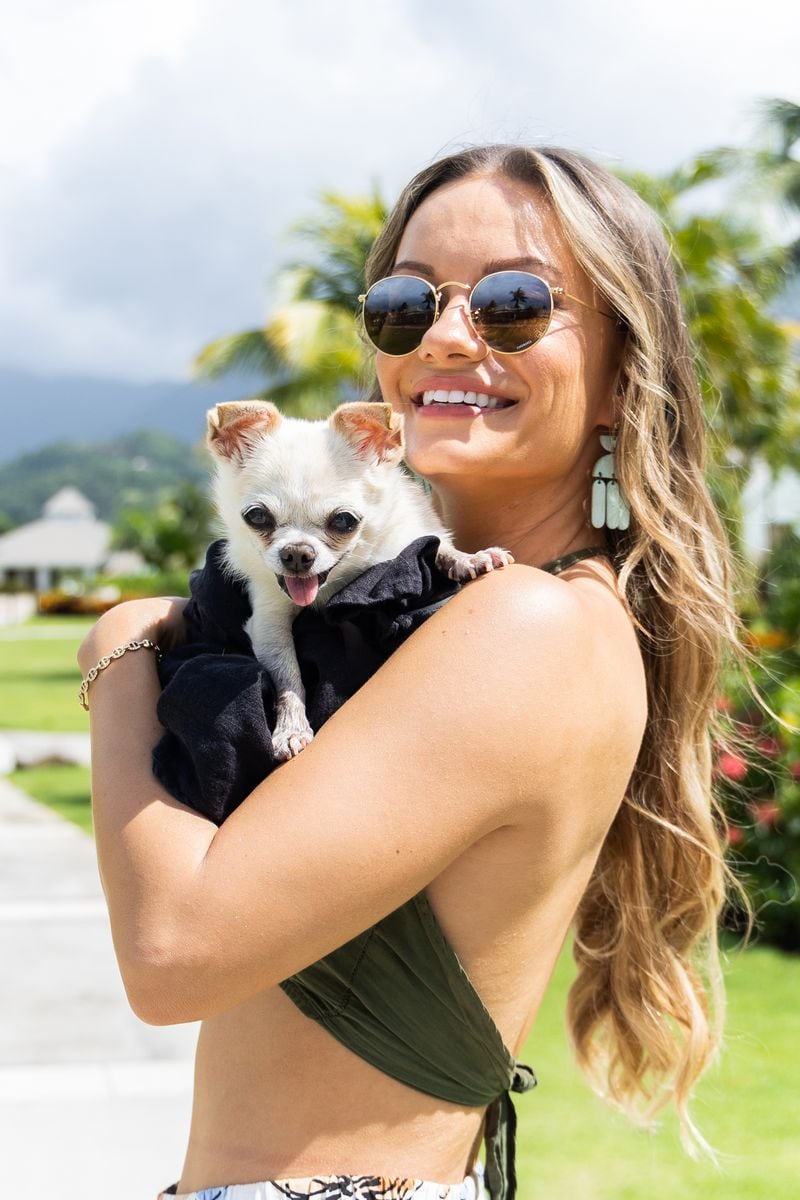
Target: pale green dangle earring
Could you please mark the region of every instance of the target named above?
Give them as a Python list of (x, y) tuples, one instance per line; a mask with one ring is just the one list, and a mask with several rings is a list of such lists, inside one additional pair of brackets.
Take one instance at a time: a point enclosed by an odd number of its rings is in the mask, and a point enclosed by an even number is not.
[(630, 522), (630, 510), (626, 499), (621, 489), (616, 475), (614, 455), (617, 440), (616, 433), (610, 432), (600, 435), (601, 445), (606, 452), (595, 464), (592, 473), (591, 525), (598, 529), (605, 527), (612, 530), (627, 530)]

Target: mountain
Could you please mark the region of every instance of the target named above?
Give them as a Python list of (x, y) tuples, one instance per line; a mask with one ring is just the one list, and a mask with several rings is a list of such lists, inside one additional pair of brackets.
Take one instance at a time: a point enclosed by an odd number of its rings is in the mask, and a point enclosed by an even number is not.
[(114, 379), (67, 377), (46, 377), (0, 368), (0, 410), (6, 414), (0, 448), (0, 463), (9, 462), (24, 453), (58, 441), (89, 443), (103, 442), (138, 430), (149, 429), (168, 434), (185, 443), (194, 444), (204, 437), (206, 410), (214, 404), (247, 396), (258, 388), (252, 379), (236, 375), (214, 383), (174, 382), (132, 383)]
[(0, 465), (0, 526), (23, 524), (38, 518), (46, 501), (63, 487), (75, 487), (92, 502), (100, 519), (113, 522), (122, 508), (151, 509), (165, 495), (174, 492), (179, 484), (188, 481), (206, 489), (210, 479), (210, 459), (200, 445), (192, 448), (167, 434), (147, 430), (96, 443), (57, 442)]

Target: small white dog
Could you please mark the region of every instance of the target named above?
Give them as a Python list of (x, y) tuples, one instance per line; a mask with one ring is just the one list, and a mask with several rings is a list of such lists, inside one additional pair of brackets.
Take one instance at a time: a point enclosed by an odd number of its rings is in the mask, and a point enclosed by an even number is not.
[(436, 563), (454, 580), (466, 580), (512, 562), (511, 554), (496, 547), (472, 555), (455, 550), (426, 493), (402, 468), (402, 426), (387, 403), (353, 403), (340, 406), (327, 420), (311, 421), (283, 417), (274, 405), (260, 400), (219, 404), (208, 413), (208, 444), (216, 460), (215, 499), (227, 533), (226, 565), (233, 575), (246, 582), (253, 615), (245, 626), (256, 656), (272, 677), (277, 691), (277, 716), (272, 745), (279, 761), (296, 755), (314, 737), (305, 714), (305, 698), (292, 635), (292, 624), (299, 607), (322, 603), (369, 567), (393, 558), (418, 537), (433, 535), (441, 538)]

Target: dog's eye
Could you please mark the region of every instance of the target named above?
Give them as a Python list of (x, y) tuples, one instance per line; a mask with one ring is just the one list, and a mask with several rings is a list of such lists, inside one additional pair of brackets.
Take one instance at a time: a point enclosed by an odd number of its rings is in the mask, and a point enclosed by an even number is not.
[(270, 531), (274, 529), (276, 524), (274, 518), (268, 509), (260, 505), (253, 505), (241, 514), (245, 522), (254, 529), (260, 531)]
[(328, 521), (328, 528), (333, 532), (340, 534), (344, 534), (352, 532), (358, 525), (360, 520), (356, 515), (348, 511), (341, 511), (332, 514)]

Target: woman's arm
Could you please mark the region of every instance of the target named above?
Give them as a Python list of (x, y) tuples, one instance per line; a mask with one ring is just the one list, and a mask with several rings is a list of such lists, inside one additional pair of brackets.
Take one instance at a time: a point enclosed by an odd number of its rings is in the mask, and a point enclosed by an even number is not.
[[(151, 775), (151, 751), (162, 732), (155, 716), (158, 685), (153, 657), (147, 650), (128, 653), (99, 677), (90, 690), (95, 825), (99, 857), (119, 963), (132, 1005), (141, 1017), (157, 1024), (193, 1020), (224, 1010), (287, 977), (357, 934), (412, 897), (479, 838), (504, 825), (535, 821), (551, 841), (558, 795), (578, 759), (595, 752), (607, 732), (608, 697), (597, 703), (604, 680), (584, 609), (567, 584), (517, 566), (472, 583), (429, 620), (322, 728), (311, 745), (264, 781), (220, 828), (170, 798)], [(160, 620), (148, 605), (119, 607), (102, 620), (80, 655), (83, 670), (121, 641), (158, 634)], [(581, 847), (601, 837), (613, 811), (599, 812), (588, 796), (584, 811), (571, 812), (568, 823)]]

